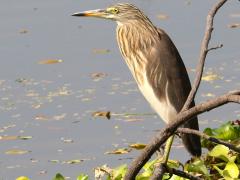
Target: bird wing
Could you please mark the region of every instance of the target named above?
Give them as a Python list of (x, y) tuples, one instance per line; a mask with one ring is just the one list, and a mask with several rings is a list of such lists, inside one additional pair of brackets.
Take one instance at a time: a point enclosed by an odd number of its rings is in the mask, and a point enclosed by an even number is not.
[[(187, 71), (180, 55), (177, 49), (174, 44), (170, 38), (162, 29), (158, 29), (159, 35), (159, 40), (157, 44), (153, 47), (155, 55), (153, 53), (150, 65), (155, 63), (155, 66), (149, 67), (149, 71), (146, 72), (151, 72), (150, 69), (155, 67), (155, 69), (161, 67), (161, 78), (155, 78), (161, 81), (156, 81), (153, 84), (155, 91), (161, 91), (165, 93), (162, 95), (169, 106), (173, 106), (178, 113), (182, 108), (191, 90), (191, 85), (189, 77)], [(182, 134), (182, 139), (185, 146), (190, 153), (195, 156), (201, 156), (201, 149), (200, 138), (195, 135), (186, 134)], [(199, 130), (198, 121), (198, 117), (193, 117), (191, 120), (183, 124), (183, 127), (192, 129)], [(175, 115), (170, 111), (169, 117), (168, 121), (170, 121)], [(194, 100), (189, 107), (193, 107), (195, 105)], [(157, 63), (160, 66), (156, 66)], [(165, 91), (162, 90), (165, 88)]]
[[(159, 36), (159, 40), (154, 48), (157, 50), (152, 51), (151, 60), (151, 64), (147, 69), (148, 76), (150, 81), (155, 81), (151, 83), (154, 87), (155, 93), (159, 93), (158, 97), (162, 97), (166, 101), (168, 100), (178, 113), (181, 110), (186, 100), (191, 89), (191, 84), (185, 66), (179, 53), (173, 42), (171, 40), (169, 36), (162, 30), (158, 28)], [(152, 73), (157, 70), (162, 72), (160, 73)], [(160, 76), (158, 77), (152, 77), (154, 76)]]

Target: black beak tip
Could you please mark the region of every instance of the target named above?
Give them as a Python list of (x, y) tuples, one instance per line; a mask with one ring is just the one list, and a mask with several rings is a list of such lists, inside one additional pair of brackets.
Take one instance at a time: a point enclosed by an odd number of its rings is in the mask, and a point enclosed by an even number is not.
[(70, 16), (85, 16), (85, 14), (83, 13), (75, 13)]

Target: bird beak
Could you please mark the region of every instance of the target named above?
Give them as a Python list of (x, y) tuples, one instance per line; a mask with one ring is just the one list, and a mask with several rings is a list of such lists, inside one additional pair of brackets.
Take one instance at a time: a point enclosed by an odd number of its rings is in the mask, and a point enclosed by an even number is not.
[(85, 17), (83, 16), (90, 17), (97, 17), (102, 18), (106, 16), (106, 11), (102, 9), (98, 9), (96, 10), (91, 10), (82, 12), (78, 12), (71, 15), (74, 16), (78, 16), (82, 17), (80, 16)]

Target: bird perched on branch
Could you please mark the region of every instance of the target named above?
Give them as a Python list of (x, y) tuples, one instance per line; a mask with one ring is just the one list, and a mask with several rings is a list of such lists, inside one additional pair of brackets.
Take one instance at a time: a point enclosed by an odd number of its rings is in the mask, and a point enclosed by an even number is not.
[[(191, 84), (186, 69), (177, 49), (167, 34), (161, 29), (155, 27), (148, 17), (143, 14), (136, 6), (126, 3), (120, 3), (104, 9), (91, 10), (89, 11), (75, 13), (73, 16), (82, 16), (102, 18), (116, 21), (117, 25), (116, 33), (117, 40), (121, 53), (131, 72), (142, 94), (156, 112), (166, 123), (170, 123), (182, 108), (191, 90)], [(198, 136), (190, 134), (180, 134), (184, 145), (190, 154), (194, 156), (201, 156), (201, 148), (200, 139)], [(198, 119), (195, 117), (184, 124), (183, 127), (199, 130)], [(194, 102), (192, 102), (191, 107), (194, 106)]]

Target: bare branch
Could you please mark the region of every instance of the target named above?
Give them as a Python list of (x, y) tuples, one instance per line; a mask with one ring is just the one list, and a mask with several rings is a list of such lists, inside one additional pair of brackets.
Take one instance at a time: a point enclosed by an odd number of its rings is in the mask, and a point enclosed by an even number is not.
[(206, 27), (204, 36), (201, 47), (200, 53), (198, 67), (197, 65), (196, 72), (197, 72), (191, 91), (182, 109), (183, 111), (188, 109), (194, 99), (200, 84), (203, 72), (205, 61), (207, 54), (209, 50), (208, 47), (212, 32), (214, 28), (213, 27), (213, 21), (215, 16), (217, 12), (227, 1), (228, 0), (220, 0), (210, 11), (207, 17)]
[(163, 130), (157, 133), (151, 141), (148, 146), (145, 147), (140, 155), (134, 160), (130, 166), (128, 171), (124, 179), (126, 180), (130, 180), (134, 179), (143, 166), (151, 157), (156, 150), (173, 134), (177, 129), (181, 125), (186, 122), (193, 117), (198, 115), (204, 112), (209, 111), (217, 107), (221, 106), (230, 102), (239, 103), (240, 105), (240, 91), (234, 91), (234, 92), (226, 94), (210, 100), (208, 101), (195, 106), (186, 111), (181, 112), (173, 119), (172, 123), (168, 124)]
[(199, 136), (203, 138), (208, 140), (217, 144), (221, 144), (224, 145), (230, 149), (235, 151), (236, 152), (240, 153), (240, 148), (237, 147), (232, 144), (226, 142), (213, 137), (209, 136), (206, 134), (199, 131), (187, 128), (178, 128), (177, 132), (190, 134), (194, 134)]
[[(183, 107), (181, 112), (173, 119), (172, 123), (169, 124), (153, 138), (148, 146), (144, 148), (140, 156), (135, 159), (132, 163), (124, 178), (126, 180), (130, 180), (134, 179), (143, 166), (151, 157), (156, 150), (173, 134), (177, 129), (181, 125), (186, 122), (193, 117), (204, 112), (209, 111), (215, 108), (223, 105), (230, 102), (240, 103), (240, 91), (235, 92), (233, 93), (229, 93), (224, 95), (195, 106), (189, 109), (190, 106), (194, 99), (200, 84), (203, 72), (206, 57), (208, 52), (211, 50), (219, 48), (219, 47), (212, 48), (208, 48), (209, 43), (213, 29), (213, 23), (214, 17), (219, 9), (228, 1), (226, 0), (220, 0), (210, 11), (207, 17), (207, 20), (205, 34), (202, 43), (200, 52), (199, 61), (197, 68), (196, 67), (197, 72), (195, 80), (191, 91)], [(164, 172), (164, 168), (163, 171), (156, 172), (155, 178), (163, 177)]]
[(157, 180), (162, 179), (162, 178), (164, 174), (165, 173), (169, 173), (170, 176), (169, 179), (174, 174), (181, 177), (186, 178), (193, 180), (202, 180), (201, 178), (197, 177), (194, 176), (183, 171), (168, 167), (166, 164), (162, 163), (158, 164), (155, 168), (154, 173), (151, 178), (151, 180)]
[(210, 48), (206, 51), (210, 52), (209, 51), (218, 49), (223, 47), (223, 44), (220, 44), (220, 45), (213, 47)]
[(186, 178), (193, 180), (204, 180), (202, 178), (196, 177), (183, 171), (172, 168), (169, 168), (168, 166), (167, 170), (170, 174), (174, 174), (181, 177)]

